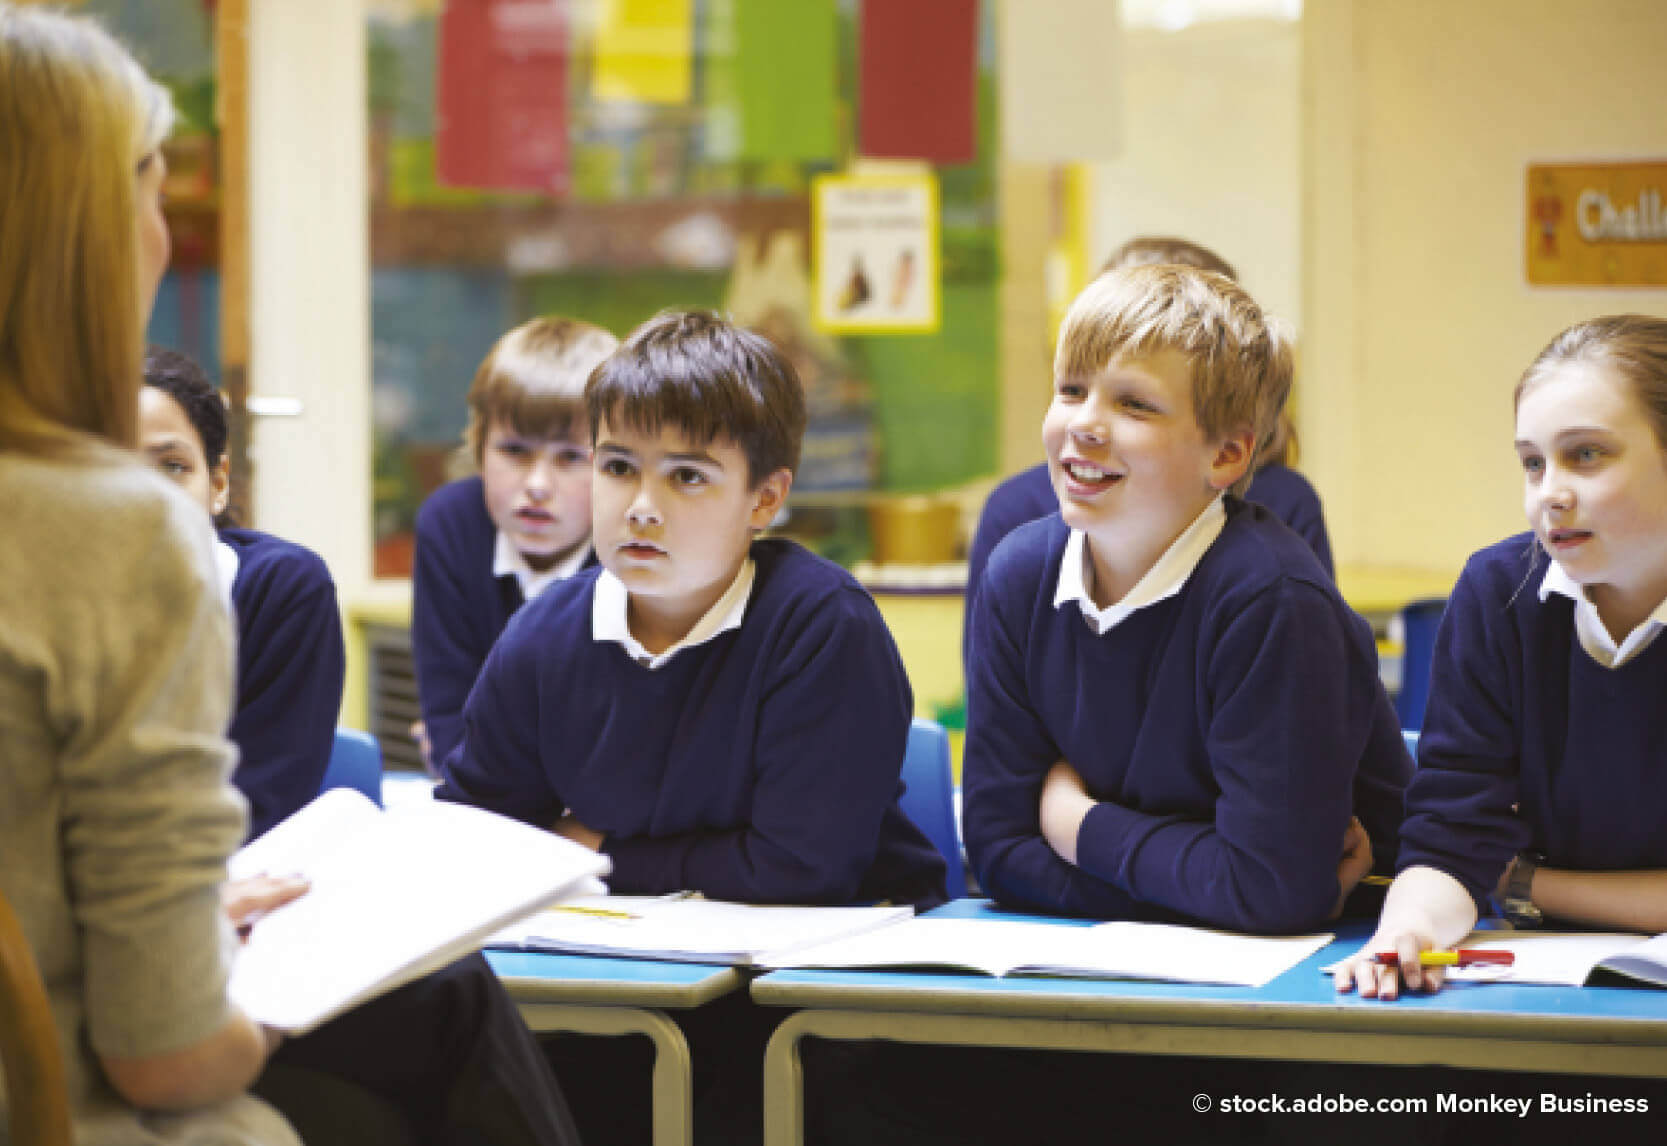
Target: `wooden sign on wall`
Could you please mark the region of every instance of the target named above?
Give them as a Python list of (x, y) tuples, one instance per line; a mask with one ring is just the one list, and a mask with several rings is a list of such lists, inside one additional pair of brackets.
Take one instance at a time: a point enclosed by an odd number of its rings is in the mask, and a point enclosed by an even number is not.
[(1667, 286), (1667, 161), (1588, 164), (1532, 164), (1527, 168), (1525, 247), (1527, 279), (1533, 285)]

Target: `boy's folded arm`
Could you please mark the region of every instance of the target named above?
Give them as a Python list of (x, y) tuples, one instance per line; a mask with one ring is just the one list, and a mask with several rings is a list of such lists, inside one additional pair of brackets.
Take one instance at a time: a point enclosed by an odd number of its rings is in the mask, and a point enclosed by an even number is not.
[(875, 859), (882, 817), (896, 793), (912, 709), (912, 695), (901, 660), (877, 610), (866, 596), (854, 588), (820, 605), (772, 659), (778, 666), (761, 708), (754, 750), (756, 779), (749, 822), (741, 826), (657, 837), (608, 837), (602, 849), (615, 863), (611, 887), (649, 894), (692, 887), (714, 897), (754, 902), (851, 903)]
[(1039, 812), (1043, 781), (1062, 753), (1029, 703), (1021, 653), (999, 614), (993, 594), (980, 594), (968, 638), (968, 730), (965, 744), (963, 826), (968, 855), (982, 890), (998, 902), (1028, 909), (1105, 918), (1126, 917), (1138, 913), (1139, 905), (1123, 890), (1066, 862), (1044, 839)]
[(1078, 862), (1085, 870), (1129, 889), (1138, 898), (1225, 929), (1272, 933), (1306, 930), (1323, 924), (1336, 902), (1338, 862), (1352, 811), (1353, 782), (1375, 698), (1376, 666), (1351, 653), (1341, 617), (1318, 588), (1288, 580), (1256, 596), (1225, 623), (1206, 670), (1213, 707), (1206, 717), (1205, 747), (1219, 792), (1211, 819), (1149, 814), (1102, 800), (1084, 819), (1078, 839)]

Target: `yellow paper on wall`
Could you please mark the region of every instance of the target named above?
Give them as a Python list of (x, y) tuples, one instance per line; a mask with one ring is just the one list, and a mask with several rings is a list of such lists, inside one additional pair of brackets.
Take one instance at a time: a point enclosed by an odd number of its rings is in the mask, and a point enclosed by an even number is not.
[(688, 103), (691, 97), (693, 40), (693, 0), (605, 0), (600, 6), (594, 44), (592, 95), (597, 100), (666, 104)]

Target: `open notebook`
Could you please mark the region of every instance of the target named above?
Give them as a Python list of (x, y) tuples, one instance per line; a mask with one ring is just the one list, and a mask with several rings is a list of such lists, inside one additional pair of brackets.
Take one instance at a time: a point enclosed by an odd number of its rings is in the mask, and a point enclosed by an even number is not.
[(1033, 975), (1091, 978), (1126, 978), (1260, 987), (1331, 942), (1332, 934), (1265, 938), (1176, 925), (1118, 922), (1079, 927), (1017, 921), (923, 917), (860, 935), (760, 961), (771, 968), (939, 968), (972, 971), (994, 976)]
[(487, 946), (575, 954), (634, 957), (684, 962), (753, 965), (772, 953), (782, 953), (906, 920), (914, 913), (911, 907), (833, 907), (752, 905), (677, 895), (659, 898), (630, 896), (578, 896), (531, 916), (490, 937)]
[(256, 922), (235, 964), (228, 991), (255, 1020), (292, 1034), (304, 1034), (346, 1010), (438, 968), (480, 947), (489, 934), (593, 880), (610, 866), (605, 858), (551, 833), (482, 810), (446, 802), (423, 801), (382, 813), (366, 796), (349, 789), (332, 789), (232, 857), (228, 868), (233, 879), (262, 874), (307, 876), (313, 885), (305, 895)]
[[(1635, 934), (1538, 931), (1509, 931), (1489, 930), (1472, 932), (1454, 946), (1466, 949), (1480, 948), (1511, 951), (1515, 961), (1508, 967), (1478, 965), (1465, 968), (1446, 968), (1446, 980), (1454, 982), (1502, 982), (1578, 986), (1599, 982), (1616, 983), (1616, 978), (1667, 987), (1667, 933), (1653, 938)], [(1340, 960), (1321, 969), (1328, 973), (1345, 960)]]

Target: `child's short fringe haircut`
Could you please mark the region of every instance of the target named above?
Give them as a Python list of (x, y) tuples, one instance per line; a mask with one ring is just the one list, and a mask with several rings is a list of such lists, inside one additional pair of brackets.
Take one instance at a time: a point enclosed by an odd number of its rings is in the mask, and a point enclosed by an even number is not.
[(1524, 373), (1512, 396), (1515, 409), (1523, 396), (1558, 368), (1570, 363), (1581, 362), (1608, 367), (1627, 381), (1648, 415), (1660, 446), (1667, 450), (1667, 320), (1637, 313), (1598, 317), (1567, 328), (1548, 344)]
[(603, 420), (645, 434), (659, 434), (664, 426), (675, 427), (693, 443), (705, 444), (721, 437), (734, 442), (747, 457), (749, 484), (755, 488), (776, 470), (796, 471), (807, 420), (802, 383), (790, 362), (769, 340), (711, 312), (667, 310), (653, 317), (628, 335), (620, 349), (594, 372), (584, 392), (593, 441)]
[(1174, 264), (1149, 264), (1108, 272), (1090, 283), (1072, 303), (1061, 330), (1054, 368), (1056, 378), (1092, 378), (1117, 359), (1138, 358), (1171, 349), (1189, 359), (1192, 370), (1192, 399), (1197, 423), (1207, 438), (1215, 439), (1242, 427), (1252, 431), (1258, 454), (1231, 492), (1242, 495), (1272, 437), (1293, 381), (1293, 356), (1288, 338), (1241, 287), (1223, 275)]
[(618, 347), (617, 337), (597, 325), (550, 315), (526, 322), (502, 336), (480, 364), (467, 397), (469, 415), (464, 434), (465, 445), (477, 465), (481, 462), (489, 426), (495, 422), (528, 439), (582, 441), (586, 439), (584, 389), (591, 372)]

